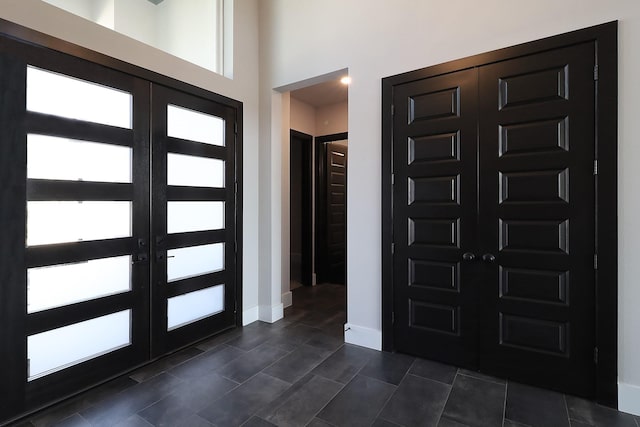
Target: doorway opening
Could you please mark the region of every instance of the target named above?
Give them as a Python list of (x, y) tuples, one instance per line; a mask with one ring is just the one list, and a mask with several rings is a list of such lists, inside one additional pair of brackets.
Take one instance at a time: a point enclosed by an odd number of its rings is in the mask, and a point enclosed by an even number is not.
[[(346, 219), (348, 120), (348, 86), (340, 81), (346, 72), (332, 74), (330, 79), (289, 92), (289, 129), (283, 130), (288, 132), (290, 137), (289, 152), (289, 254), (289, 289), (283, 289), (283, 301), (286, 307), (306, 304), (312, 301), (308, 296), (328, 294), (318, 291), (300, 291), (305, 293), (305, 303), (296, 304), (294, 289), (305, 287), (313, 288), (326, 285), (343, 287), (341, 292), (328, 292), (335, 300), (336, 310), (346, 313)], [(284, 315), (291, 314), (289, 309)]]

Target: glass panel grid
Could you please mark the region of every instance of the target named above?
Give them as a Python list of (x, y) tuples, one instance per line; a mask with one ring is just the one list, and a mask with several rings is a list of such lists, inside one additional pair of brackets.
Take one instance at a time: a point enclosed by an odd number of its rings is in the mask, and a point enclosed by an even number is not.
[(167, 250), (167, 281), (170, 282), (196, 276), (220, 271), (224, 269), (224, 259), (225, 243), (216, 243), (214, 244), (202, 245), (182, 248)]
[(224, 285), (219, 285), (167, 299), (167, 330), (175, 329), (224, 311)]
[(27, 337), (27, 351), (29, 362), (28, 380), (31, 381), (63, 369), (127, 346), (131, 343), (131, 309), (119, 312), (33, 335)]
[(48, 179), (123, 183), (132, 183), (132, 149), (128, 147), (78, 140), (34, 134), (29, 134), (27, 138), (27, 177), (31, 179)]
[(171, 201), (167, 203), (167, 234), (175, 233), (224, 229), (224, 210), (225, 202), (217, 201), (190, 201), (186, 202), (178, 201)]
[(27, 269), (27, 312), (32, 313), (52, 308), (124, 292), (131, 290), (131, 256), (122, 256), (90, 260), (76, 263), (56, 265)]
[(197, 111), (173, 105), (167, 105), (167, 136), (213, 145), (221, 146), (225, 146), (224, 133), (224, 120), (218, 117)]
[(26, 242), (27, 246), (127, 237), (131, 237), (132, 220), (131, 216), (132, 202), (106, 201), (27, 201), (27, 237)]
[(203, 187), (224, 188), (225, 163), (223, 160), (210, 158), (171, 153), (167, 154), (167, 184), (174, 186), (188, 186)]
[(28, 66), (27, 71), (27, 110), (62, 117), (129, 129), (132, 129), (132, 114), (133, 96), (128, 92), (69, 76)]

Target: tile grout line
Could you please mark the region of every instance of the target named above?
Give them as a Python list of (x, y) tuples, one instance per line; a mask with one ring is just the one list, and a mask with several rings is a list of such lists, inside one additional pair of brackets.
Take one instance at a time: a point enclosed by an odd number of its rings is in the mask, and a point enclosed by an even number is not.
[[(264, 371), (270, 367), (284, 358), (291, 354), (299, 348), (301, 346), (306, 344), (302, 343), (294, 350), (289, 351), (280, 358), (275, 361), (271, 364), (265, 367), (261, 370), (245, 381), (245, 382), (256, 376), (261, 373), (275, 379), (291, 384), (290, 387), (291, 387), (296, 383), (289, 383), (289, 382), (273, 376), (265, 372)], [(325, 360), (330, 357), (336, 352), (339, 351), (336, 349), (335, 351), (331, 353), (324, 359), (312, 368), (306, 374), (302, 376), (302, 378), (298, 379), (298, 381), (306, 376), (310, 374), (312, 370)], [(254, 416), (261, 418), (256, 414), (259, 412), (265, 407), (269, 404), (273, 402), (272, 400), (259, 408), (253, 413), (250, 415), (249, 419)], [(276, 409), (277, 409), (283, 406), (289, 399), (286, 400), (286, 401), (279, 405)], [(278, 397), (285, 393), (288, 389), (282, 392)], [(273, 348), (277, 348), (279, 347), (271, 346)], [(331, 398), (335, 397), (335, 395)], [(341, 388), (340, 391), (342, 390)], [(319, 410), (318, 413), (320, 412)]]
[[(381, 382), (395, 386), (395, 390), (390, 395), (381, 407), (374, 418), (374, 421), (379, 418), (381, 413), (382, 413), (386, 406), (393, 397), (398, 391), (402, 383), (409, 374), (409, 372), (415, 363), (417, 359), (415, 357), (412, 362), (407, 369), (407, 370), (400, 381), (399, 381), (397, 386), (393, 384), (388, 383), (385, 381), (381, 381)], [(376, 380), (378, 379), (370, 377), (368, 377)]]
[(566, 394), (563, 394), (563, 402), (564, 400), (566, 414), (569, 427), (573, 426), (572, 425), (571, 418), (568, 407), (568, 403), (566, 398)]
[(454, 384), (457, 377), (460, 369), (458, 368), (457, 367), (452, 384), (449, 385), (449, 390), (443, 406), (440, 412), (440, 414), (438, 418), (438, 422), (439, 424), (444, 414), (444, 412), (445, 408), (450, 396), (453, 389)]
[(504, 427), (506, 416), (506, 408), (508, 392), (509, 381), (505, 381), (505, 389), (504, 394), (505, 392), (503, 405), (502, 422), (502, 427)]
[[(320, 408), (311, 418), (311, 419), (306, 425), (313, 421), (314, 418), (318, 418), (318, 416), (322, 410), (328, 406), (331, 401), (346, 387), (346, 385), (330, 379), (326, 380), (331, 381), (339, 385), (340, 385), (340, 387), (333, 396), (329, 399), (327, 403)], [(312, 374), (315, 377), (326, 379), (326, 378)], [(333, 426), (333, 424), (332, 424), (327, 421), (323, 419), (322, 420)]]

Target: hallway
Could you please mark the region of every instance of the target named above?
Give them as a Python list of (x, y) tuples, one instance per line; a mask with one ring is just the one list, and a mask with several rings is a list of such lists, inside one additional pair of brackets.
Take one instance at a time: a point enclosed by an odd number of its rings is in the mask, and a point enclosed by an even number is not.
[(529, 426), (617, 426), (640, 427), (640, 418), (595, 405), (585, 400), (509, 382), (405, 355), (384, 353), (343, 343), (342, 328), (345, 321), (345, 287), (338, 285), (320, 285), (315, 287), (302, 287), (293, 291), (293, 306), (286, 309), (285, 318), (274, 324), (257, 322), (246, 327), (236, 329), (198, 344), (37, 414), (17, 426), (121, 426), (306, 426), (439, 426), (443, 427), (478, 426), (516, 427)]

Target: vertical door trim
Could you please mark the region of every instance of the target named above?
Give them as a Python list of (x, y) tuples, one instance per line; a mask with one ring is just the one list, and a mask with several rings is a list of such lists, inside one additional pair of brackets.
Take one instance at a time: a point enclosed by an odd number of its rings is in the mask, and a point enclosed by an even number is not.
[(401, 84), (514, 58), (587, 42), (595, 42), (597, 70), (595, 110), (596, 126), (596, 157), (599, 166), (596, 184), (596, 248), (598, 256), (598, 265), (594, 273), (596, 277), (596, 340), (598, 344), (598, 362), (596, 366), (596, 400), (602, 404), (617, 407), (617, 317), (618, 311), (617, 252), (617, 78), (617, 20), (600, 25), (465, 58), (382, 79), (382, 212), (382, 326), (383, 350), (392, 352), (395, 348), (393, 329), (393, 223), (393, 102), (394, 86)]

